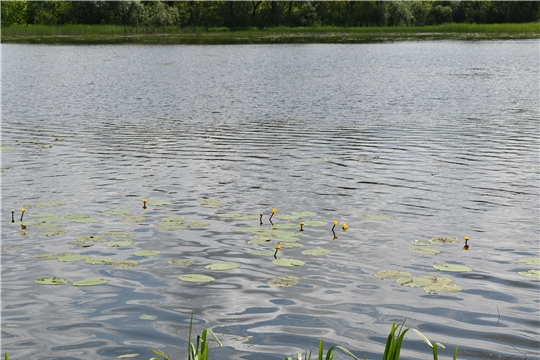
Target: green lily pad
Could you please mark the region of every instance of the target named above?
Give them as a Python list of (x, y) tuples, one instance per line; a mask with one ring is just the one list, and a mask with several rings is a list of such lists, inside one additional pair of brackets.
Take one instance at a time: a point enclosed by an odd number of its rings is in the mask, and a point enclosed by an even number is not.
[(188, 282), (212, 282), (216, 279), (210, 276), (209, 276), (197, 274), (187, 274), (180, 277), (179, 278), (180, 280)]
[(82, 247), (90, 247), (94, 246), (94, 244), (89, 242), (83, 241), (72, 241), (68, 242), (68, 244)]
[(183, 266), (187, 266), (191, 265), (195, 263), (195, 261), (190, 259), (173, 259), (168, 261), (169, 264)]
[(519, 275), (527, 277), (535, 278), (540, 279), (540, 271), (538, 270), (531, 270), (527, 271), (519, 272)]
[(162, 222), (157, 224), (157, 229), (162, 230), (174, 230), (187, 229), (188, 227), (185, 223), (179, 222)]
[(37, 143), (38, 141), (39, 140), (29, 139), (19, 139), (21, 140), (16, 140), (17, 143)]
[(302, 254), (312, 256), (322, 256), (327, 255), (331, 253), (331, 251), (326, 249), (320, 248), (316, 248), (314, 249), (306, 250), (302, 251)]
[(217, 203), (203, 203), (202, 202), (201, 207), (208, 208), (210, 208), (215, 209), (224, 207), (221, 204)]
[(0, 152), (5, 153), (10, 153), (14, 152), (14, 150), (11, 146), (7, 146), (3, 145), (0, 148)]
[(372, 215), (364, 215), (366, 216), (362, 216), (362, 220), (381, 221), (388, 221), (393, 219), (395, 217), (391, 216)]
[(252, 336), (248, 336), (246, 337), (237, 337), (232, 339), (235, 341), (243, 342), (247, 342), (251, 341), (253, 337)]
[(413, 248), (408, 250), (411, 252), (426, 255), (436, 255), (440, 253), (440, 251), (436, 249), (432, 248)]
[(158, 206), (171, 205), (172, 203), (172, 202), (160, 200), (150, 200), (146, 203), (149, 205), (154, 206)]
[(45, 217), (38, 219), (39, 222), (46, 223), (62, 221), (64, 221), (67, 219), (63, 216), (51, 216), (49, 217)]
[(412, 241), (412, 243), (417, 246), (429, 246), (434, 245), (434, 243), (428, 240), (416, 240)]
[(115, 261), (109, 264), (111, 266), (115, 267), (132, 268), (137, 267), (140, 265), (138, 261), (130, 260), (126, 260), (122, 261)]
[(239, 227), (231, 229), (234, 231), (243, 232), (261, 233), (270, 232), (270, 231), (265, 229), (261, 227)]
[(423, 287), (424, 291), (431, 294), (446, 294), (458, 292), (462, 291), (463, 289), (462, 287), (454, 284), (450, 285), (449, 286), (449, 281), (448, 283), (444, 282), (435, 282), (427, 286)]
[(134, 244), (133, 242), (129, 240), (124, 240), (126, 241), (121, 241), (111, 242), (107, 243), (107, 246), (110, 247), (126, 247), (130, 246)]
[(140, 250), (134, 252), (134, 255), (142, 257), (152, 256), (160, 254), (161, 252), (157, 250)]
[(106, 232), (101, 235), (106, 236), (113, 236), (119, 238), (132, 238), (136, 236), (135, 234), (126, 232), (112, 231), (114, 232)]
[(87, 258), (88, 258), (88, 256), (79, 254), (72, 254), (74, 255), (69, 255), (58, 257), (58, 261), (63, 262), (71, 262), (83, 260)]
[(304, 246), (303, 244), (296, 242), (287, 242), (283, 243), (279, 243), (282, 249), (283, 248), (300, 248)]
[(141, 222), (147, 219), (147, 217), (145, 216), (125, 216), (121, 218), (122, 221), (133, 222)]
[(54, 217), (55, 215), (53, 213), (47, 212), (37, 212), (33, 213), (28, 213), (28, 216), (33, 217), (46, 218), (50, 217)]
[(52, 207), (61, 206), (67, 204), (64, 202), (52, 201), (50, 202), (39, 202), (35, 204), (33, 204), (33, 207)]
[(397, 279), (396, 280), (397, 283), (401, 285), (413, 287), (424, 287), (430, 285), (434, 283), (433, 277), (425, 276), (427, 277), (401, 277)]
[(32, 258), (40, 260), (46, 260), (57, 259), (59, 256), (53, 253), (47, 253), (43, 254), (39, 254), (34, 256), (32, 256)]
[(46, 230), (42, 232), (43, 235), (48, 236), (54, 236), (64, 234), (68, 232), (67, 230), (63, 229), (58, 229), (54, 230), (50, 229), (52, 230)]
[(301, 266), (305, 264), (305, 262), (300, 260), (294, 259), (277, 259), (272, 262), (275, 264), (281, 266)]
[(64, 285), (69, 283), (69, 281), (68, 280), (64, 278), (50, 277), (45, 277), (43, 278), (34, 280), (34, 282), (39, 284), (46, 285)]
[(231, 218), (235, 220), (258, 220), (259, 218), (258, 216), (252, 215), (247, 215), (231, 213), (216, 213), (215, 215), (219, 217), (226, 218)]
[(199, 221), (193, 221), (191, 222), (186, 222), (185, 224), (188, 228), (203, 227), (209, 226), (210, 224), (209, 222)]
[(268, 281), (269, 286), (280, 287), (288, 287), (297, 285), (299, 281), (299, 277), (293, 276), (277, 276), (277, 279), (275, 279)]
[(445, 264), (441, 264), (439, 265), (434, 265), (433, 267), (441, 271), (454, 272), (469, 272), (473, 270), (469, 267), (463, 265)]
[(169, 217), (162, 219), (162, 222), (166, 222), (179, 223), (184, 221), (187, 219), (184, 217)]
[(458, 243), (460, 240), (458, 238), (447, 236), (435, 236), (437, 237), (433, 237), (430, 241), (432, 243), (448, 243), (446, 244)]
[(102, 257), (89, 257), (85, 259), (84, 258), (84, 262), (91, 264), (98, 265), (106, 264), (110, 264), (114, 262), (114, 260), (110, 258)]
[(524, 263), (532, 265), (540, 265), (540, 258), (536, 257), (532, 257), (530, 258), (526, 258), (519, 260), (520, 263)]
[(143, 314), (139, 316), (139, 319), (144, 320), (154, 320), (158, 319), (158, 316), (154, 315), (151, 315)]
[(44, 223), (40, 223), (29, 225), (25, 224), (25, 226), (30, 226), (38, 228), (57, 228), (63, 226), (60, 224), (54, 223), (50, 223), (42, 222)]
[(104, 284), (109, 282), (109, 280), (102, 279), (98, 278), (88, 278), (90, 279), (85, 279), (77, 281), (76, 281), (71, 285), (76, 286), (91, 286)]
[(99, 222), (99, 220), (94, 218), (74, 218), (76, 219), (71, 219), (71, 222), (80, 223), (94, 223)]
[(396, 270), (383, 270), (374, 274), (375, 277), (382, 280), (391, 279), (395, 279), (403, 277), (408, 277), (412, 274), (408, 272), (403, 272)]
[(304, 226), (309, 227), (318, 227), (325, 226), (329, 223), (328, 222), (319, 220), (310, 220), (304, 222)]
[(287, 224), (277, 224), (273, 225), (273, 228), (280, 229), (297, 228), (301, 227), (297, 224), (295, 223), (293, 224), (289, 223)]
[(202, 204), (207, 203), (219, 203), (219, 200), (218, 199), (208, 198), (207, 199), (201, 198), (203, 199), (198, 199), (198, 202)]
[(271, 241), (271, 239), (263, 238), (264, 239), (258, 238), (254, 239), (253, 239), (247, 242), (249, 244), (266, 244)]
[(275, 252), (275, 250), (258, 250), (260, 251), (256, 251), (252, 252), (252, 254), (262, 256), (273, 256)]
[(215, 264), (210, 264), (204, 267), (206, 268), (215, 271), (224, 271), (237, 268), (240, 267), (240, 264), (234, 263), (217, 263)]
[(139, 356), (141, 354), (136, 353), (132, 353), (134, 354), (126, 354), (118, 356), (117, 358), (121, 359), (130, 358), (134, 358)]
[(109, 210), (105, 210), (102, 212), (106, 214), (117, 215), (126, 215), (131, 213), (132, 212), (128, 210), (118, 209), (113, 209)]
[(86, 241), (101, 242), (102, 237), (98, 235), (88, 235), (84, 236), (80, 236), (75, 239), (78, 241)]
[(299, 236), (302, 234), (299, 232), (294, 232), (278, 231), (274, 231), (273, 234), (276, 240), (283, 242), (295, 242), (300, 241)]

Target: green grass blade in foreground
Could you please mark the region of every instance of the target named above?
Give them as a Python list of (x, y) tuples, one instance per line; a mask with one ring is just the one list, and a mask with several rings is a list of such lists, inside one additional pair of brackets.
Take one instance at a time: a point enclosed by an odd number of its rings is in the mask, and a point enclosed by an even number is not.
[(170, 357), (167, 355), (159, 351), (155, 350), (150, 350), (154, 353), (158, 355), (163, 357), (164, 359), (165, 360), (170, 360)]

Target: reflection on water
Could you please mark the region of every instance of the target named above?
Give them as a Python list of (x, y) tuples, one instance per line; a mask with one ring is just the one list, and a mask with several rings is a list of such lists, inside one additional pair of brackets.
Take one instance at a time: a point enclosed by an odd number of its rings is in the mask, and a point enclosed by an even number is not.
[[(538, 41), (442, 42), (353, 45), (191, 46), (3, 46), (2, 76), (2, 344), (14, 358), (69, 358), (114, 357), (132, 352), (150, 358), (149, 349), (160, 349), (179, 358), (185, 353), (191, 310), (195, 309), (194, 332), (212, 326), (226, 347), (210, 351), (218, 359), (277, 359), (317, 347), (320, 337), (328, 344), (343, 344), (359, 356), (380, 357), (391, 323), (407, 318), (407, 326), (417, 327), (431, 339), (448, 345), (440, 354), (450, 358), (455, 344), (460, 344), (460, 359), (518, 356), (538, 357), (538, 305), (538, 281), (518, 274), (538, 266), (519, 263), (521, 258), (538, 256)], [(273, 250), (276, 240), (251, 245), (254, 235), (233, 228), (256, 227), (272, 231), (268, 218), (273, 207), (277, 209), (274, 225), (321, 220), (329, 225), (278, 230), (295, 232), (302, 247), (280, 248), (283, 257), (306, 261), (304, 266), (285, 267), (272, 264), (273, 257), (252, 254), (258, 250)], [(23, 236), (19, 224), (11, 225), (11, 209), (17, 221), (21, 207), (43, 201), (63, 201), (65, 206), (26, 209), (25, 221), (37, 220), (31, 213), (46, 211), (58, 216), (81, 214), (100, 220), (96, 223), (58, 222), (67, 234), (43, 236), (44, 228), (28, 225)], [(448, 276), (465, 290), (440, 296), (373, 277), (374, 272), (393, 268), (419, 276)], [(140, 262), (140, 267), (127, 268), (33, 259), (36, 254), (66, 252)], [(98, 241), (88, 248), (67, 243), (80, 236), (97, 235), (112, 231), (131, 232), (133, 245), (113, 249)], [(464, 242), (436, 245), (440, 255), (422, 255), (409, 252), (413, 240), (427, 240), (439, 235), (470, 238), (468, 251), (463, 251)], [(87, 287), (36, 285), (33, 280), (47, 276), (64, 277), (72, 282), (87, 278), (110, 279), (107, 285)], [(429, 350), (421, 339), (408, 334), (402, 354), (407, 359), (429, 357)], [(210, 225), (178, 230), (160, 230), (157, 225), (167, 217), (181, 217)], [(432, 266), (446, 263), (470, 266), (473, 272), (442, 274)], [(282, 275), (298, 276), (299, 284), (291, 287), (270, 287), (268, 281)], [(214, 276), (215, 282), (195, 284), (178, 280), (178, 276), (195, 273)], [(314, 218), (287, 221), (276, 216), (302, 211), (317, 212)], [(103, 212), (114, 209), (130, 210), (129, 216), (146, 216), (142, 222), (121, 221), (122, 216)], [(204, 266), (223, 262), (240, 263), (240, 269), (213, 272)], [(216, 211), (252, 215), (256, 220), (216, 217)], [(301, 252), (316, 248), (329, 249), (329, 256), (307, 256)], [(201, 207), (201, 198), (218, 200), (222, 208)], [(173, 259), (192, 259), (196, 264), (178, 267), (167, 262)], [(136, 250), (160, 250), (157, 256), (137, 257)], [(150, 200), (170, 201), (171, 205), (151, 206)], [(142, 314), (158, 316), (157, 321), (140, 320)], [(339, 220), (334, 239), (330, 224)], [(250, 336), (252, 340), (244, 342), (233, 339)], [(259, 212), (266, 214), (259, 226)], [(149, 199), (145, 210), (141, 199)]]

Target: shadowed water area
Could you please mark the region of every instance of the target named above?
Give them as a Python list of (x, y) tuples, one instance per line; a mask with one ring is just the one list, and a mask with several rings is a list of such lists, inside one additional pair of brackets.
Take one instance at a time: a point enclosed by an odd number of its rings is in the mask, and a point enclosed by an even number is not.
[[(124, 45), (74, 46), (2, 45), (2, 349), (15, 359), (102, 359), (138, 352), (143, 360), (155, 356), (148, 349), (159, 349), (178, 359), (185, 358), (191, 312), (194, 308), (194, 333), (211, 327), (223, 342), (224, 348), (211, 347), (211, 359), (279, 359), (317, 347), (321, 337), (329, 345), (344, 345), (359, 357), (381, 358), (391, 323), (407, 319), (406, 325), (420, 329), (432, 342), (442, 342), (441, 358), (450, 358), (457, 343), (460, 359), (539, 359), (539, 279), (519, 275), (539, 267), (519, 260), (538, 257), (539, 41), (521, 41), (454, 42), (450, 41), (344, 45), (157, 46)], [(393, 269), (416, 276), (448, 277), (463, 291), (433, 295), (423, 289), (376, 278), (375, 272)], [(138, 267), (123, 267), (77, 261), (39, 260), (35, 255), (64, 252), (140, 262)], [(430, 358), (431, 349), (411, 331), (405, 338), (402, 354), (405, 359)], [(423, 246), (441, 251), (438, 255), (413, 253), (415, 239), (425, 241), (441, 235), (458, 238), (459, 242)], [(280, 249), (276, 257), (302, 260), (305, 265), (288, 267), (273, 264), (276, 243), (304, 246)], [(300, 278), (294, 287), (274, 287), (268, 282), (286, 274)], [(432, 266), (455, 263), (473, 269), (467, 272), (441, 272)], [(179, 280), (185, 274), (211, 275), (216, 281), (200, 283)], [(108, 283), (86, 287), (72, 286), (76, 281), (90, 278), (108, 279)], [(44, 277), (67, 278), (68, 285), (44, 285), (33, 282)], [(216, 263), (237, 263), (239, 267), (220, 272), (204, 267)], [(315, 257), (301, 252), (321, 248), (332, 253)], [(316, 213), (289, 220), (280, 216), (307, 211)], [(169, 264), (175, 258), (195, 261), (187, 266)], [(136, 256), (138, 250), (159, 250), (158, 255)], [(75, 240), (82, 236), (101, 236), (100, 242)], [(216, 212), (242, 214), (249, 218), (216, 216)], [(127, 232), (131, 238), (119, 238), (106, 232)], [(468, 252), (463, 250), (463, 236), (470, 236)], [(107, 246), (126, 239), (132, 242), (120, 247)], [(272, 208), (278, 209), (272, 220), (277, 230), (268, 221)], [(114, 214), (106, 210), (126, 210), (130, 214)], [(333, 239), (332, 221), (339, 220)], [(48, 207), (39, 202), (62, 202)], [(22, 206), (25, 210), (22, 229), (20, 219)], [(268, 249), (271, 255), (253, 254)], [(299, 221), (307, 223), (299, 233)], [(142, 314), (158, 318), (141, 319)]]

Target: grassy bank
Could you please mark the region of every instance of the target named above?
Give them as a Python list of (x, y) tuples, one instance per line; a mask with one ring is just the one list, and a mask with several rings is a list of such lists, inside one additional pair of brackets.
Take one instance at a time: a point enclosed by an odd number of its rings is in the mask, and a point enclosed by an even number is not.
[(76, 44), (129, 43), (154, 44), (252, 44), (275, 43), (358, 43), (392, 41), (452, 39), (459, 40), (529, 39), (540, 39), (540, 23), (502, 24), (452, 24), (434, 26), (416, 27), (368, 27), (352, 28), (330, 27), (288, 28), (281, 27), (265, 29), (231, 30), (227, 28), (193, 29), (185, 29), (174, 27), (150, 28), (142, 28), (106, 25), (68, 25), (56, 26), (34, 25), (16, 25), (2, 29), (1, 43), (38, 43), (51, 44), (57, 43)]

